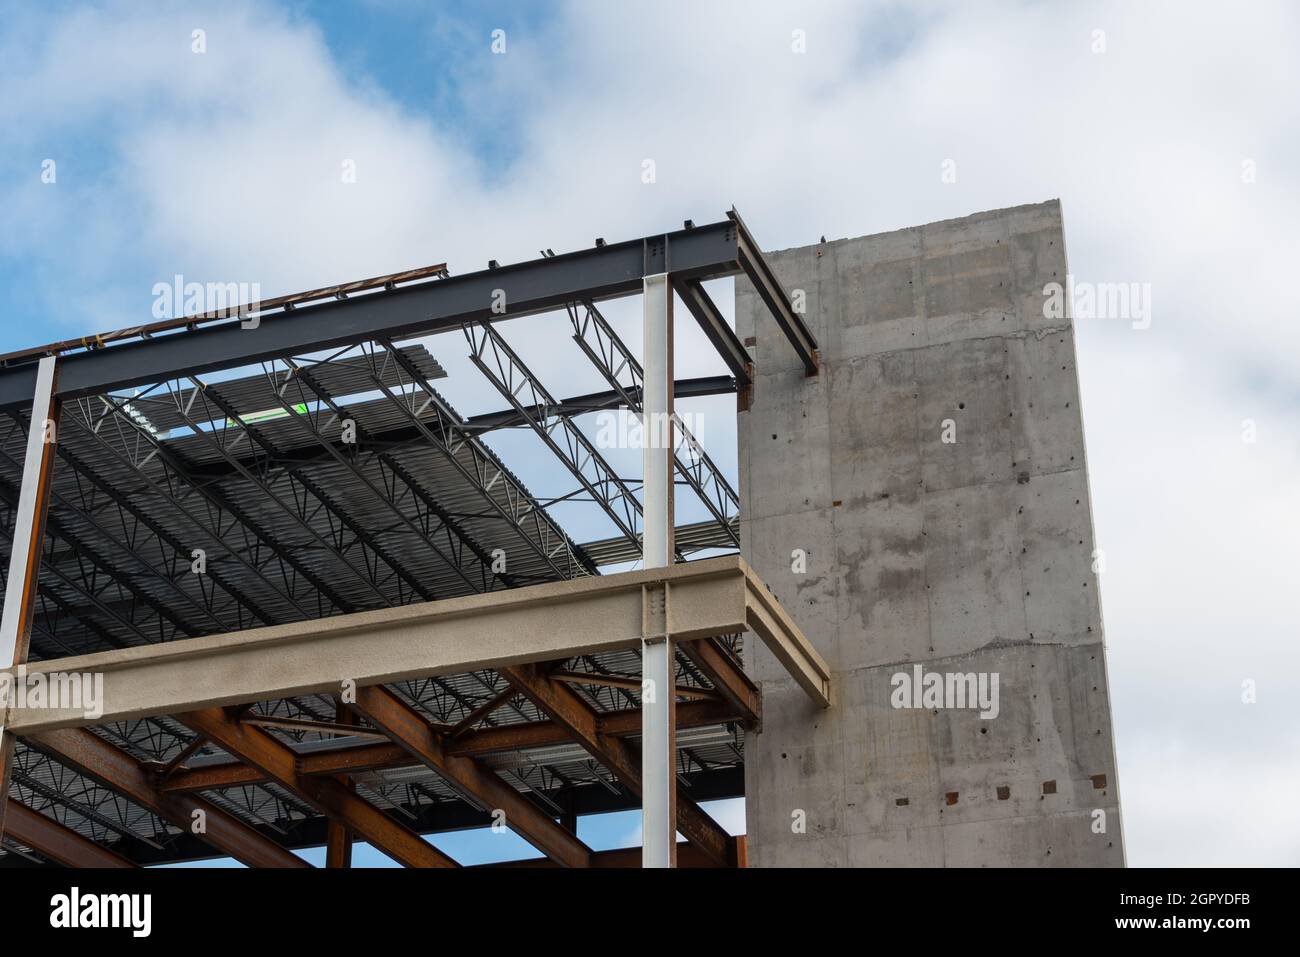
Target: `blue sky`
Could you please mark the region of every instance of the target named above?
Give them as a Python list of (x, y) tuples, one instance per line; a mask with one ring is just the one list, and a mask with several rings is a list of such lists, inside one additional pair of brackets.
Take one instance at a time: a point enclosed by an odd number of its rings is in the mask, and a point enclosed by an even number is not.
[[(266, 296), (446, 260), (457, 272), (558, 251), (719, 218), (733, 202), (769, 249), (874, 232), (1056, 197), (1062, 199), (1072, 272), (1085, 281), (1151, 283), (1153, 323), (1079, 322), (1077, 342), (1098, 541), (1108, 557), (1102, 586), (1130, 862), (1141, 864), (1300, 862), (1300, 821), (1275, 797), (1300, 787), (1300, 731), (1285, 704), (1300, 695), (1300, 654), (1292, 598), (1300, 581), (1291, 543), (1300, 538), (1300, 331), (1289, 277), (1300, 254), (1300, 62), (1294, 54), (1300, 14), (1288, 3), (817, 3), (356, 3), (242, 1), (206, 4), (7, 4), (0, 26), (0, 351), (148, 320), (153, 283), (173, 277), (259, 282)], [(539, 322), (510, 335), (538, 375), (584, 390), (575, 353), (558, 347), (555, 327)], [(452, 400), (468, 414), (494, 405), (464, 371), (464, 344), (433, 339)], [(709, 452), (730, 459), (735, 425), (724, 406), (707, 406)], [(719, 371), (703, 347), (679, 343), (682, 376)], [(1257, 705), (1239, 701), (1244, 678), (1261, 682)], [(43, 160), (57, 160), (57, 183), (41, 183)], [(191, 51), (192, 30), (205, 30), (206, 53)], [(506, 31), (507, 53), (490, 50), (495, 29)], [(356, 183), (339, 181), (345, 161), (357, 167)], [(1244, 422), (1255, 423), (1258, 441), (1242, 442)]]
[(331, 54), (348, 72), (371, 77), (383, 91), (412, 110), (427, 115), (436, 122), (453, 126), (468, 142), (485, 172), (500, 171), (518, 156), (518, 144), (510, 134), (518, 113), (507, 107), (488, 112), (467, 109), (463, 86), (482, 47), (471, 39), (488, 37), (499, 28), (522, 44), (532, 42), (546, 31), (548, 5), (539, 3), (487, 4), (470, 2), (369, 4), (346, 4), (315, 0), (289, 6), (321, 29)]

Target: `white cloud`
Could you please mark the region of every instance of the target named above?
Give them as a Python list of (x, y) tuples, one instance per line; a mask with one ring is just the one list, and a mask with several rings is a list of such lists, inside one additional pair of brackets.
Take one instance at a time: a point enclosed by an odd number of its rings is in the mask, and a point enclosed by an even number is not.
[[(442, 128), (339, 67), (314, 26), (257, 2), (147, 12), (124, 6), (12, 22), (0, 43), (0, 142), (11, 157), (41, 159), (48, 143), (64, 144), (56, 195), (30, 179), (0, 184), (0, 207), (24, 228), (0, 230), (0, 252), (23, 258), (70, 335), (139, 321), (154, 281), (174, 274), (261, 282), (267, 294), (449, 259), (455, 272), (579, 246), (718, 217), (734, 201), (769, 247), (854, 235), (1061, 196), (1073, 273), (1086, 280), (1151, 282), (1155, 317), (1145, 333), (1116, 322), (1080, 323), (1078, 342), (1099, 543), (1109, 555), (1103, 587), (1128, 837), (1133, 864), (1175, 863), (1208, 832), (1168, 809), (1192, 801), (1226, 808), (1216, 861), (1300, 861), (1294, 833), (1275, 843), (1254, 836), (1272, 798), (1300, 785), (1293, 721), (1256, 719), (1295, 690), (1295, 567), (1300, 329), (1287, 279), (1300, 257), (1297, 13), (1286, 5), (1141, 4), (904, 6), (842, 2), (803, 7), (763, 4), (569, 4), (536, 33), (513, 33), (506, 57), (461, 50), (454, 60), (458, 88), (486, 126), (512, 123), (511, 162), (490, 176), (456, 129)], [(558, 391), (575, 378), (580, 356), (554, 322), (509, 329), (511, 339)], [(1233, 689), (1261, 675), (1260, 703), (1247, 712)], [(466, 391), (453, 397), (474, 412), (499, 404), (490, 393)], [(103, 157), (78, 154), (78, 129), (107, 146)], [(456, 369), (464, 343), (438, 341), (440, 358)], [(730, 442), (734, 427), (724, 409), (711, 448)], [(1260, 427), (1257, 444), (1240, 443), (1240, 422), (1253, 417)], [(207, 29), (208, 53), (190, 53), (190, 29)], [(1267, 769), (1268, 790), (1248, 787), (1255, 762)], [(656, 160), (657, 183), (639, 182), (643, 159)], [(943, 160), (956, 160), (957, 184), (939, 181)], [(341, 183), (343, 160), (357, 161), (357, 184)], [(806, 30), (807, 54), (791, 52), (793, 29)], [(1258, 182), (1242, 183), (1241, 163), (1256, 162)], [(1093, 30), (1106, 31), (1106, 53), (1092, 53)], [(707, 354), (688, 337), (682, 357)]]

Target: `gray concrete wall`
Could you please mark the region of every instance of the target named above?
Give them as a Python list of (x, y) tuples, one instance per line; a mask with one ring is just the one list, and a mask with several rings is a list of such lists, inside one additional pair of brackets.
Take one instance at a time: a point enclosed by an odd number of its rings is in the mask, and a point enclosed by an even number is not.
[[(1043, 317), (1043, 284), (1066, 279), (1061, 205), (1053, 201), (881, 234), (772, 253), (769, 258), (786, 289), (806, 294), (806, 318), (821, 346), (822, 373), (806, 379), (790, 347), (746, 280), (736, 280), (736, 328), (751, 345), (757, 372), (751, 408), (738, 416), (744, 553), (834, 669), (834, 708), (817, 712), (760, 642), (747, 647), (747, 668), (764, 686), (764, 729), (746, 741), (747, 825), (752, 866), (844, 866), (1123, 865), (1124, 858), (1089, 497), (1071, 322)], [(928, 671), (998, 674), (1000, 714), (985, 720), (974, 710), (892, 707), (893, 676), (919, 663)], [(806, 572), (793, 568), (796, 548), (807, 552)], [(942, 441), (947, 419), (955, 427), (955, 442)]]

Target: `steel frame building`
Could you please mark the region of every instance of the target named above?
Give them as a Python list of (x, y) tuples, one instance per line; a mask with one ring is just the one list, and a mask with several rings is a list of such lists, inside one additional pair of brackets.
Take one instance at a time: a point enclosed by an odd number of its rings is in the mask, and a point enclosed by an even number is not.
[[(828, 668), (738, 554), (688, 561), (691, 555), (738, 549), (738, 494), (674, 411), (674, 397), (735, 392), (743, 409), (753, 375), (749, 355), (701, 283), (744, 272), (811, 376), (819, 369), (816, 344), (734, 209), (723, 221), (452, 277), (443, 265), (266, 301), (250, 312), (190, 316), (0, 357), (0, 521), (8, 554), (0, 653), (6, 659), (0, 864), (119, 867), (226, 855), (253, 866), (306, 866), (293, 848), (326, 845), (328, 866), (349, 866), (352, 840), (365, 840), (406, 866), (456, 866), (420, 835), (501, 821), (560, 866), (744, 865), (744, 848), (699, 807), (700, 800), (741, 794), (744, 734), (761, 722), (761, 694), (739, 664), (737, 640), (747, 630), (761, 638), (819, 706), (829, 706)], [(619, 532), (608, 540), (578, 544), (483, 439), (503, 427), (531, 430)], [(506, 341), (507, 319), (566, 310), (577, 343), (610, 388), (600, 393), (557, 399)], [(475, 366), (503, 397), (503, 411), (463, 419), (433, 385), (445, 371), (414, 337), (463, 330)], [(575, 419), (586, 412), (620, 406), (664, 425), (659, 441), (646, 442), (640, 479), (619, 474)], [(730, 376), (675, 381), (672, 351), (674, 294), (685, 304), (727, 366)], [(642, 806), (645, 841), (641, 852), (594, 852), (576, 836), (578, 814)], [(80, 675), (103, 676), (103, 713), (14, 697)], [(642, 363), (616, 334), (597, 304), (639, 294), (644, 300)], [(698, 498), (709, 519), (674, 528), (674, 490)], [(641, 570), (602, 576), (601, 567), (637, 559)]]

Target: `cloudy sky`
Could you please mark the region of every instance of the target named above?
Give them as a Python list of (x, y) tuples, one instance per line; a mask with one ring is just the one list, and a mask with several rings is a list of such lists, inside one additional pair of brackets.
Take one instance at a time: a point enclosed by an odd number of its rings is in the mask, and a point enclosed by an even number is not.
[[(1134, 865), (1299, 864), (1300, 670), (1295, 604), (1300, 588), (1300, 318), (1290, 276), (1300, 268), (1300, 12), (1286, 3), (903, 4), (850, 2), (477, 4), (238, 2), (206, 4), (7, 4), (0, 25), (0, 351), (148, 320), (154, 283), (174, 276), (260, 283), (265, 296), (446, 260), (456, 273), (556, 251), (717, 219), (734, 202), (769, 249), (865, 234), (1055, 197), (1063, 201), (1071, 271), (1082, 281), (1150, 283), (1151, 328), (1114, 320), (1079, 320), (1077, 337), (1098, 541), (1107, 558), (1102, 584), (1129, 861)], [(531, 365), (558, 376), (571, 367), (541, 333), (520, 333)], [(735, 427), (720, 426), (705, 442), (728, 460)], [(448, 388), (464, 412), (491, 408), (485, 396)], [(691, 352), (684, 376), (718, 371)], [(437, 352), (454, 371), (464, 343)], [(642, 182), (643, 160), (654, 159), (655, 183)], [(492, 53), (492, 31), (504, 30), (505, 52)], [(56, 182), (41, 182), (45, 160), (55, 160)], [(1245, 680), (1255, 681), (1257, 702), (1242, 702)], [(356, 183), (341, 182), (344, 162), (355, 164)]]

